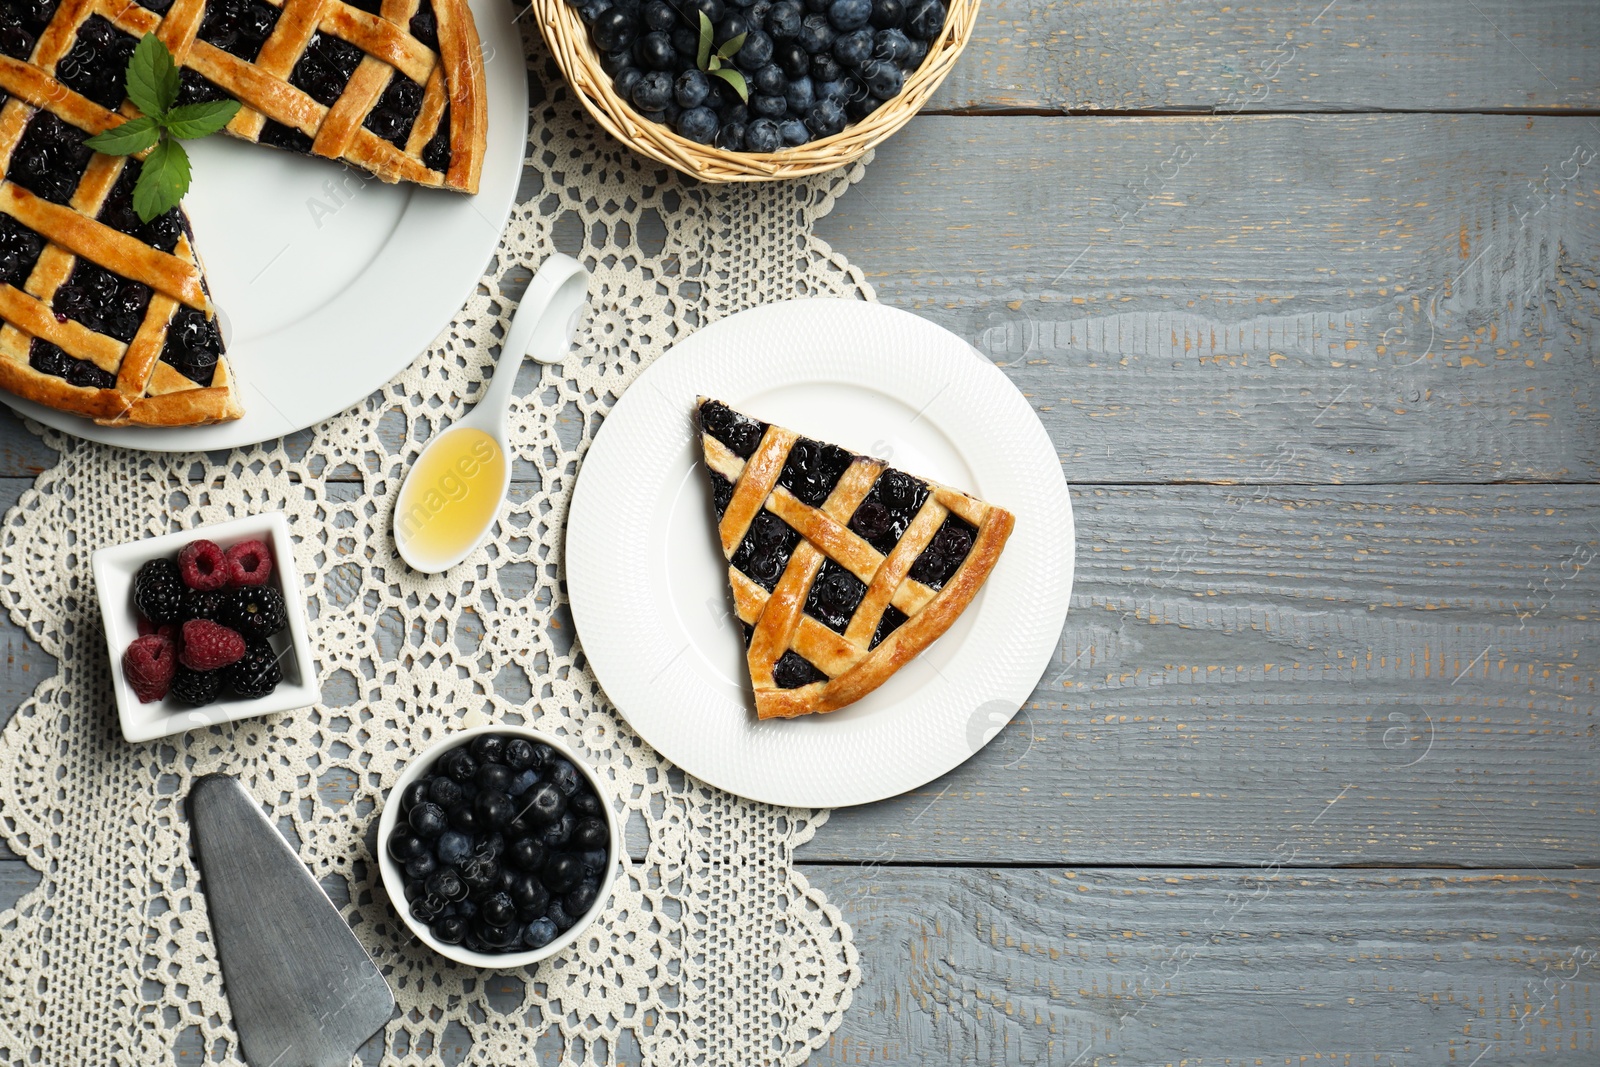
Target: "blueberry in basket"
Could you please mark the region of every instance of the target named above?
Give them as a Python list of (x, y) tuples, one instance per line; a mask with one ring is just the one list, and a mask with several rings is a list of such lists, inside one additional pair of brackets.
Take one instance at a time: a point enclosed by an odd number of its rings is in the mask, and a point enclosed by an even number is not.
[(134, 577), (132, 600), (139, 617), (139, 636), (122, 654), (123, 675), (142, 704), (172, 696), (189, 706), (203, 706), (217, 700), (226, 688), (239, 698), (254, 699), (270, 695), (283, 678), (277, 655), (266, 641), (288, 625), (284, 595), (268, 582), (272, 572), (271, 552), (262, 540), (242, 541), (226, 550), (204, 538), (187, 543), (174, 557), (147, 560)]
[(395, 825), (383, 847), (403, 872), (404, 908), (440, 943), (491, 955), (541, 949), (578, 922), (597, 900), (613, 861), (603, 802), (586, 776), (552, 746), (519, 736), (485, 733), (443, 753), (393, 801), (399, 804)]
[(901, 93), (910, 74), (920, 67), (947, 23), (947, 0), (566, 0), (578, 12), (616, 92), (646, 119), (669, 126), (686, 139), (731, 151), (772, 153), (837, 134)]

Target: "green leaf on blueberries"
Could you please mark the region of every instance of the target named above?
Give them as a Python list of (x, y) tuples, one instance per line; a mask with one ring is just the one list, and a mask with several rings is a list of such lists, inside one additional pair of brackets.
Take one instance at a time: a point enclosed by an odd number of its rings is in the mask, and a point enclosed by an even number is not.
[(133, 193), (133, 207), (143, 222), (148, 223), (177, 205), (190, 183), (190, 167), (187, 153), (177, 140), (169, 137), (162, 140), (145, 159)]
[(204, 137), (221, 130), (240, 110), (240, 103), (234, 100), (204, 102), (179, 106), (171, 109), (166, 116), (164, 124), (170, 135), (180, 139), (192, 139)]
[(164, 43), (153, 34), (147, 33), (140, 39), (128, 64), (126, 75), (126, 90), (129, 100), (147, 116), (159, 120), (175, 104), (179, 90), (179, 72), (172, 56)]
[(142, 116), (122, 123), (86, 139), (85, 144), (96, 151), (111, 155), (127, 155), (139, 153), (156, 145), (161, 136), (161, 129), (153, 118)]
[(743, 101), (747, 103), (749, 99), (748, 86), (744, 77), (741, 72), (730, 68), (720, 68), (710, 72), (711, 76), (721, 78), (735, 90)]
[(697, 66), (702, 70), (707, 70), (712, 48), (714, 31), (711, 23), (706, 13), (702, 10), (698, 12), (699, 18), (699, 36)]
[(748, 33), (741, 33), (726, 42), (718, 48), (716, 54), (721, 60), (729, 60), (741, 49)]

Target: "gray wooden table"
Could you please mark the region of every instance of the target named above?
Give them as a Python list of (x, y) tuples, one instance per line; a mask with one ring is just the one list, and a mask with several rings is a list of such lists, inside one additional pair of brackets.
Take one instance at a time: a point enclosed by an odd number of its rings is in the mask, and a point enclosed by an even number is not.
[[(820, 229), (870, 277), (882, 299), (943, 324), (990, 354), (1030, 398), (1058, 446), (1078, 510), (1077, 589), (1057, 661), (1014, 724), (966, 766), (904, 798), (836, 814), (804, 852), (805, 870), (853, 923), (866, 977), (842, 1029), (814, 1063), (1479, 1065), (1599, 1062), (1600, 844), (1597, 699), (1600, 525), (1600, 8), (1591, 0), (1275, 0), (1229, 5), (1119, 0), (989, 0), (971, 47), (931, 110), (886, 146)], [(10, 415), (0, 415), (0, 503), (9, 504), (50, 456)], [(4, 715), (52, 666), (8, 624)], [(0, 905), (34, 884), (21, 862), (0, 860)]]

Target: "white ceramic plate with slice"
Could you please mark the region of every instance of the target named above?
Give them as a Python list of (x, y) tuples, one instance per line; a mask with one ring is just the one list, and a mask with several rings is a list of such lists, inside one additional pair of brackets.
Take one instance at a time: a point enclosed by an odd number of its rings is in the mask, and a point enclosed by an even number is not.
[[(872, 303), (805, 299), (757, 308), (710, 325), (667, 352), (639, 376), (610, 413), (584, 461), (575, 489), (566, 538), (566, 577), (579, 640), (611, 702), (646, 741), (684, 770), (717, 787), (758, 801), (807, 807), (845, 806), (885, 799), (931, 781), (979, 751), (1030, 695), (1057, 648), (1073, 581), (1074, 527), (1067, 485), (1054, 447), (1029, 404), (1003, 374), (962, 339), (914, 315)], [(947, 633), (867, 698), (831, 714), (762, 722), (755, 716), (697, 440), (691, 422), (697, 395), (711, 396), (758, 417), (967, 491), (1015, 513), (1016, 529), (983, 590)]]
[(470, 0), (484, 51), (488, 114), (487, 149), (476, 196), (385, 184), (339, 164), (216, 136), (189, 145), (195, 173), (185, 200), (214, 301), (221, 311), (228, 350), (245, 413), (239, 420), (202, 427), (163, 429), (108, 427), (1, 393), (0, 398), (24, 416), (85, 439), (154, 451), (216, 450), (253, 445), (313, 425), (360, 401), (410, 364), (447, 326), (487, 269), (514, 201), (525, 153), (528, 106), (526, 66), (514, 8), (499, 0)]

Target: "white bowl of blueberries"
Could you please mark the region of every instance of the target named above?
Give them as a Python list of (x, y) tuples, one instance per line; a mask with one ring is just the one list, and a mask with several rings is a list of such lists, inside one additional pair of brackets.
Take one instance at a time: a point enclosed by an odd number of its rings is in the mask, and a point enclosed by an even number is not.
[(515, 968), (539, 962), (570, 946), (604, 909), (616, 876), (621, 849), (620, 826), (603, 782), (556, 738), (532, 729), (493, 724), (457, 732), (424, 751), (401, 775), (384, 806), (378, 830), (378, 857), (382, 878), (396, 911), (416, 936), (440, 954), (459, 963), (488, 968)]

